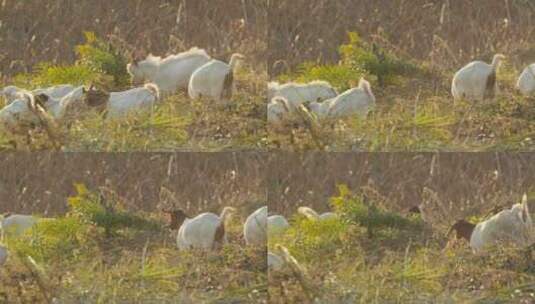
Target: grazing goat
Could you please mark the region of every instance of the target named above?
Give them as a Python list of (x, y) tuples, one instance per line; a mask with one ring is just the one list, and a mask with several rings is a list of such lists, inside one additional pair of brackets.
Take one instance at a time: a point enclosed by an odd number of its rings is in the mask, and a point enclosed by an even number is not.
[(232, 96), (234, 84), (234, 72), (239, 61), (243, 60), (245, 57), (240, 54), (236, 53), (231, 56), (229, 64), (215, 59), (210, 61), (203, 65), (193, 72), (189, 81), (188, 89), (188, 93), (191, 99), (197, 99), (203, 97), (207, 97), (219, 102), (223, 101), (228, 102)]
[(267, 237), (267, 212), (268, 214), (267, 206), (265, 206), (260, 208), (247, 217), (244, 226), (244, 234), (245, 240), (247, 245), (266, 245)]
[(24, 92), (33, 94), (34, 95), (44, 94), (52, 98), (56, 99), (60, 99), (70, 93), (75, 87), (69, 84), (60, 85), (54, 86), (47, 88), (42, 88), (34, 90), (30, 92), (24, 89), (19, 88), (15, 86), (9, 86), (5, 87), (1, 92), (0, 90), (0, 96), (3, 96), (6, 100), (6, 105), (14, 101), (20, 97), (20, 94)]
[(40, 95), (45, 99), (44, 105), (48, 113), (57, 121), (64, 119), (69, 114), (76, 111), (80, 111), (83, 104), (84, 98), (87, 91), (84, 86), (79, 86), (61, 98), (53, 97), (43, 94)]
[(230, 217), (235, 211), (235, 209), (231, 207), (225, 207), (222, 211), (220, 216), (209, 212), (201, 214), (192, 219), (186, 218), (180, 227), (177, 234), (177, 247), (181, 250), (195, 249), (210, 250), (215, 249), (227, 243), (226, 224)]
[(496, 93), (496, 72), (502, 60), (506, 57), (500, 54), (496, 54), (493, 58), (491, 65), (481, 61), (474, 61), (465, 66), (454, 75), (452, 82), (452, 94), (455, 100), (466, 99), (476, 101), (481, 101), (494, 98)]
[(17, 236), (21, 235), (27, 230), (34, 226), (38, 222), (38, 218), (30, 215), (11, 214), (4, 217), (0, 220), (0, 227), (4, 235)]
[(370, 110), (372, 110), (375, 106), (376, 99), (371, 89), (369, 82), (361, 78), (359, 82), (359, 86), (357, 88), (349, 89), (336, 97), (322, 102), (312, 102), (309, 106), (310, 111), (316, 114), (320, 118), (339, 118), (353, 115), (357, 115), (361, 118), (366, 118)]
[(134, 62), (127, 65), (127, 71), (132, 77), (132, 81), (134, 85), (139, 85), (146, 81), (156, 84), (163, 95), (171, 94), (176, 92), (180, 89), (187, 89), (190, 78), (194, 71), (212, 59), (210, 57), (205, 50), (194, 47), (187, 51), (175, 55), (171, 55), (163, 59), (150, 55), (144, 60), (140, 61), (134, 60)]
[(527, 203), (527, 196), (523, 195), (522, 203), (514, 205), (511, 209), (504, 210), (496, 214), (490, 218), (477, 224), (473, 224), (464, 220), (457, 221), (450, 229), (447, 234), (448, 236), (455, 230), (457, 238), (463, 238), (467, 240), (474, 252), (481, 252), (488, 246), (500, 242), (512, 242), (522, 246), (529, 246), (534, 241), (534, 236), (533, 225)]
[(135, 88), (125, 91), (108, 93), (97, 89), (93, 87), (90, 88), (87, 94), (86, 102), (89, 107), (95, 108), (106, 113), (106, 118), (121, 118), (126, 116), (133, 112), (137, 112), (153, 108), (160, 98), (160, 93), (158, 87), (154, 84), (146, 84), (142, 87)]
[(282, 122), (290, 112), (290, 107), (287, 100), (284, 97), (278, 96), (270, 100), (267, 106), (267, 123), (274, 125), (278, 125), (282, 123)]
[(271, 101), (275, 96), (284, 97), (288, 104), (290, 113), (294, 111), (303, 103), (308, 102), (317, 102), (336, 97), (338, 92), (327, 82), (323, 81), (313, 81), (305, 84), (293, 83), (280, 84), (276, 82), (272, 82), (268, 83), (268, 100)]
[(535, 94), (535, 64), (531, 64), (525, 68), (519, 77), (518, 81), (517, 82), (517, 87), (520, 92), (525, 96), (531, 96)]
[(284, 216), (280, 215), (272, 215), (267, 218), (268, 232), (270, 234), (276, 234), (284, 232), (284, 231), (290, 227), (290, 226), (287, 220)]
[(22, 92), (19, 97), (19, 98), (3, 108), (0, 112), (0, 125), (2, 125), (5, 130), (13, 134), (26, 135), (29, 142), (29, 134), (30, 130), (41, 127), (49, 132), (54, 123), (53, 119), (46, 111), (46, 107), (44, 103), (47, 101), (46, 95), (40, 95), (34, 96), (33, 94), (26, 92)]

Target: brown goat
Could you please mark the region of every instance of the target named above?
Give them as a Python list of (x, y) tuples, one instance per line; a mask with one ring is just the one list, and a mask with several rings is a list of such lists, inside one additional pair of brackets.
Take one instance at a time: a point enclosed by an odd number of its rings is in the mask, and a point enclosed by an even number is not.
[(459, 220), (454, 224), (452, 225), (447, 234), (448, 238), (453, 231), (457, 232), (456, 233), (456, 236), (458, 239), (463, 238), (470, 242), (471, 236), (476, 225), (468, 222), (466, 220), (462, 219), (463, 220)]

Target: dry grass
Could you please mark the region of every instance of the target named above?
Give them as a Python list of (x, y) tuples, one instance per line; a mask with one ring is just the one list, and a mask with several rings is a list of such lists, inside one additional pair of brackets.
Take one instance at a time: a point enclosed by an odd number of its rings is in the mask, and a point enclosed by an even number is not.
[[(265, 148), (267, 140), (265, 125), (265, 86), (267, 75), (265, 62), (266, 36), (266, 6), (254, 1), (229, 0), (214, 4), (207, 1), (182, 1), (171, 3), (164, 1), (155, 2), (131, 1), (126, 5), (121, 1), (109, 1), (104, 5), (86, 2), (75, 5), (66, 4), (59, 1), (39, 2), (33, 1), (20, 3), (4, 1), (0, 9), (0, 14), (5, 30), (0, 33), (0, 43), (5, 46), (5, 52), (0, 55), (0, 66), (4, 72), (0, 77), (0, 86), (16, 83), (28, 89), (39, 84), (22, 80), (31, 79), (37, 65), (47, 63), (69, 69), (70, 75), (77, 72), (71, 68), (75, 62), (75, 46), (82, 44), (85, 31), (93, 32), (99, 40), (112, 45), (119, 58), (129, 61), (134, 57), (150, 53), (161, 56), (186, 50), (194, 46), (206, 49), (213, 58), (228, 61), (232, 53), (239, 52), (246, 56), (245, 62), (238, 70), (235, 76), (236, 89), (230, 107), (221, 107), (208, 100), (191, 101), (183, 91), (162, 101), (150, 115), (146, 114), (134, 115), (118, 122), (107, 122), (95, 113), (80, 116), (74, 124), (56, 131), (61, 135), (62, 151), (211, 151), (234, 150), (260, 150)], [(0, 150), (31, 150), (54, 149), (46, 135), (37, 133), (32, 135), (32, 143), (26, 144), (22, 139), (0, 131)], [(127, 89), (121, 85), (108, 83), (104, 76), (103, 85), (114, 91)], [(59, 79), (42, 79), (46, 85)], [(84, 72), (91, 73), (97, 72), (81, 68)]]
[(473, 58), (485, 57), (497, 52), (509, 54), (515, 64), (524, 63), (534, 60), (533, 45), (529, 39), (533, 34), (533, 16), (535, 8), (529, 1), (515, 0), (506, 1), (498, 0), (480, 0), (467, 2), (416, 0), (418, 1), (388, 0), (371, 1), (353, 0), (345, 0), (334, 2), (326, 0), (315, 1), (313, 5), (305, 0), (295, 1), (271, 1), (269, 11), (269, 43), (268, 66), (272, 77), (284, 72), (284, 64), (274, 64), (279, 60), (284, 61), (289, 69), (305, 61), (335, 63), (339, 58), (337, 47), (345, 41), (347, 31), (357, 31), (367, 39), (386, 46), (390, 49), (414, 59), (427, 62), (437, 67), (451, 69)]
[(144, 153), (112, 154), (90, 153), (45, 153), (4, 153), (0, 154), (4, 169), (0, 174), (0, 212), (34, 213), (48, 215), (60, 214), (66, 212), (66, 198), (74, 194), (74, 183), (82, 183), (93, 189), (106, 185), (116, 191), (122, 202), (129, 210), (136, 211), (140, 210), (154, 212), (160, 199), (160, 192), (162, 187), (171, 191), (180, 207), (194, 214), (206, 210), (216, 210), (228, 201), (232, 201), (249, 211), (254, 211), (247, 204), (265, 200), (264, 156), (261, 152), (221, 153), (180, 153), (172, 154), (162, 153), (148, 154)]
[[(6, 77), (29, 71), (38, 62), (71, 63), (75, 57), (72, 46), (82, 43), (84, 31), (93, 31), (100, 37), (120, 41), (126, 51), (130, 52), (139, 51), (152, 52), (156, 55), (164, 55), (169, 52), (176, 52), (195, 46), (206, 48), (210, 54), (217, 58), (227, 59), (231, 53), (237, 51), (242, 53), (255, 62), (260, 62), (265, 59), (266, 8), (259, 2), (252, 0), (227, 0), (218, 2), (185, 0), (148, 2), (139, 0), (126, 2), (118, 0), (106, 1), (71, 3), (60, 1), (3, 1), (0, 7), (0, 18), (3, 22), (0, 42), (3, 46), (3, 53), (0, 57), (0, 69), (7, 72)], [(264, 69), (265, 65), (261, 64), (254, 67), (260, 71)]]
[[(451, 1), (375, 1), (371, 2), (346, 0), (335, 2), (317, 0), (311, 8), (307, 1), (273, 1), (269, 11), (269, 19), (274, 21), (270, 27), (268, 68), (270, 77), (284, 81), (306, 78), (311, 76), (302, 73), (302, 64), (324, 67), (324, 75), (314, 77), (337, 84), (340, 92), (348, 88), (341, 72), (337, 79), (328, 68), (339, 65), (359, 76), (363, 73), (346, 62), (341, 62), (340, 46), (348, 43), (347, 32), (357, 32), (368, 45), (375, 44), (405, 64), (409, 64), (420, 71), (414, 75), (398, 76), (394, 81), (383, 86), (369, 70), (363, 75), (372, 82), (372, 88), (377, 98), (377, 107), (366, 120), (351, 118), (336, 122), (324, 122), (321, 128), (312, 132), (305, 127), (293, 124), (281, 131), (273, 130), (269, 132), (270, 145), (274, 148), (289, 151), (318, 150), (333, 151), (484, 151), (534, 150), (532, 138), (535, 133), (533, 102), (532, 98), (521, 97), (515, 89), (517, 77), (524, 68), (535, 60), (533, 43), (529, 40), (535, 8), (529, 1), (474, 1), (462, 4)], [(493, 103), (473, 105), (466, 102), (454, 105), (450, 92), (451, 80), (455, 71), (474, 59), (490, 61), (494, 53), (507, 54), (507, 61), (498, 72), (499, 94)]]
[[(1, 212), (30, 213), (57, 217), (57, 221), (43, 226), (19, 239), (8, 238), (3, 241), (10, 249), (10, 259), (0, 270), (0, 302), (13, 303), (49, 303), (47, 299), (55, 298), (62, 303), (210, 303), (228, 302), (237, 303), (266, 303), (267, 287), (265, 248), (246, 247), (243, 237), (243, 224), (247, 215), (266, 203), (264, 179), (264, 157), (262, 153), (229, 153), (129, 154), (61, 153), (1, 154), (2, 161), (6, 166), (1, 175), (2, 184), (0, 204)], [(229, 232), (229, 244), (220, 251), (207, 254), (198, 252), (179, 252), (176, 248), (176, 231), (172, 232), (166, 228), (167, 220), (159, 210), (160, 206), (171, 206), (184, 209), (190, 216), (207, 211), (219, 213), (224, 206), (235, 206), (239, 212), (231, 220)], [(67, 213), (67, 198), (77, 195), (74, 184), (84, 183), (90, 190), (103, 193), (114, 212), (123, 210), (128, 217), (140, 219), (144, 222), (119, 229), (109, 235), (99, 224), (91, 224), (77, 218), (71, 213)], [(40, 248), (31, 250), (41, 271), (25, 263), (28, 248)]]
[[(495, 247), (491, 254), (477, 256), (472, 253), (464, 240), (448, 241), (446, 233), (451, 224), (461, 217), (474, 222), (486, 218), (494, 207), (508, 207), (519, 201), (523, 192), (528, 192), (532, 211), (534, 177), (530, 168), (531, 154), (470, 153), (416, 154), (309, 153), (300, 155), (288, 154), (271, 159), (279, 165), (271, 164), (268, 198), (271, 214), (282, 214), (290, 219), (292, 228), (281, 235), (271, 235), (268, 242), (272, 251), (277, 243), (286, 246), (307, 271), (306, 282), (307, 288), (289, 272), (270, 272), (269, 287), (270, 301), (274, 303), (307, 302), (307, 298), (317, 298), (319, 302), (338, 303), (486, 303), (530, 303), (534, 301), (535, 275), (533, 249), (502, 245)], [(360, 225), (350, 218), (318, 223), (311, 222), (296, 214), (297, 206), (310, 206), (321, 212), (332, 210), (335, 204), (330, 198), (339, 196), (336, 187), (346, 183), (356, 196), (365, 194), (373, 205), (382, 210), (393, 212), (410, 220), (414, 224), (404, 228), (381, 228), (370, 237), (364, 225)], [(423, 204), (426, 221), (407, 213), (408, 209), (417, 204)]]

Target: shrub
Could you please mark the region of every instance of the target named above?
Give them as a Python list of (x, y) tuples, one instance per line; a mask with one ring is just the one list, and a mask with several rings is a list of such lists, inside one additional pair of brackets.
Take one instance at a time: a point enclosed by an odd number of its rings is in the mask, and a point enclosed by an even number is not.
[(113, 78), (113, 83), (115, 87), (123, 87), (129, 85), (129, 76), (126, 69), (127, 59), (110, 43), (108, 43), (101, 40), (92, 32), (85, 32), (85, 43), (81, 45), (76, 46), (76, 53), (79, 59), (78, 62), (82, 65), (90, 68), (97, 72)]
[(339, 90), (343, 91), (356, 86), (359, 80), (365, 73), (362, 69), (358, 69), (343, 65), (323, 65), (319, 66), (309, 62), (301, 65), (298, 69), (295, 80), (299, 82), (309, 82), (315, 80), (323, 80), (328, 82)]
[(292, 226), (282, 235), (278, 235), (270, 238), (270, 243), (274, 244), (278, 243), (287, 244), (291, 252), (295, 252), (297, 260), (307, 260), (330, 255), (338, 249), (342, 247), (343, 234), (347, 231), (347, 226), (345, 222), (333, 219), (318, 221), (313, 221), (301, 216), (297, 216), (292, 222)]
[(413, 219), (406, 218), (396, 213), (382, 209), (375, 204), (366, 202), (364, 196), (354, 195), (345, 185), (341, 185), (338, 187), (339, 195), (331, 198), (331, 203), (336, 211), (340, 215), (343, 220), (353, 223), (366, 228), (369, 238), (373, 237), (376, 233), (378, 231), (389, 228), (398, 230), (411, 229), (419, 229), (422, 223), (419, 221), (417, 222)]
[(82, 85), (92, 83), (100, 84), (108, 89), (126, 87), (129, 82), (129, 78), (126, 68), (126, 58), (110, 44), (98, 39), (93, 32), (85, 32), (85, 38), (86, 40), (84, 44), (76, 46), (77, 61), (72, 65), (56, 65), (49, 63), (41, 63), (36, 65), (32, 73), (16, 75), (14, 79), (15, 84), (22, 87), (31, 88), (63, 84)]
[(65, 217), (52, 220), (42, 220), (29, 230), (19, 237), (8, 240), (10, 250), (13, 250), (18, 256), (30, 256), (39, 262), (47, 262), (53, 260), (69, 259), (77, 257), (91, 242), (91, 231), (90, 226), (82, 223), (78, 219), (71, 217)]
[(349, 42), (339, 47), (339, 52), (342, 59), (339, 64), (334, 64), (318, 65), (313, 62), (308, 62), (301, 65), (295, 74), (283, 75), (278, 80), (285, 81), (290, 79), (294, 79), (301, 82), (306, 82), (314, 80), (323, 80), (327, 81), (340, 90), (345, 90), (356, 86), (361, 77), (372, 77), (372, 81), (376, 80), (379, 86), (384, 86), (394, 83), (399, 76), (407, 76), (419, 72), (419, 68), (412, 64), (403, 60), (399, 59), (394, 55), (384, 50), (375, 44), (370, 45), (362, 40), (356, 32), (348, 32)]
[(99, 74), (88, 67), (83, 65), (73, 65), (69, 66), (65, 65), (54, 65), (50, 63), (40, 63), (35, 67), (33, 72), (28, 74), (20, 74), (14, 77), (14, 81), (15, 85), (27, 88), (31, 88), (49, 86), (64, 84), (81, 85), (93, 82), (100, 78)]
[(412, 64), (397, 58), (397, 57), (381, 48), (375, 44), (370, 45), (363, 41), (357, 33), (353, 32), (348, 32), (349, 42), (340, 46), (339, 51), (342, 58), (342, 64), (348, 66), (357, 71), (362, 70), (366, 71), (367, 73), (376, 77), (379, 86), (384, 86), (393, 83), (396, 77), (414, 74), (418, 71), (418, 68)]
[(146, 220), (136, 215), (130, 214), (125, 211), (120, 209), (116, 201), (114, 206), (104, 204), (106, 204), (101, 196), (88, 190), (83, 184), (74, 184), (78, 195), (68, 198), (68, 203), (71, 210), (69, 215), (79, 219), (81, 222), (93, 224), (104, 229), (106, 236), (111, 236), (117, 233), (118, 230), (124, 228), (133, 228), (141, 230), (146, 229), (151, 229), (156, 230), (159, 226), (155, 223)]

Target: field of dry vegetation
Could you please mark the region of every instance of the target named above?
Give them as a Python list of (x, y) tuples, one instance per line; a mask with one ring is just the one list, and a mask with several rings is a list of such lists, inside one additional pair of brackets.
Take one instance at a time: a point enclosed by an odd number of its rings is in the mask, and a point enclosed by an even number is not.
[[(269, 291), (271, 303), (299, 303), (315, 299), (320, 303), (532, 303), (535, 299), (535, 257), (533, 248), (498, 245), (486, 254), (474, 255), (466, 242), (447, 235), (448, 228), (458, 219), (465, 218), (473, 222), (483, 220), (500, 210), (520, 201), (523, 192), (528, 193), (531, 210), (535, 209), (534, 192), (533, 157), (529, 154), (423, 154), (405, 153), (383, 154), (317, 153), (273, 159), (279, 166), (270, 165), (268, 200), (271, 214), (281, 214), (290, 220), (291, 228), (281, 234), (270, 233), (268, 248), (277, 253), (276, 244), (285, 245), (305, 270), (304, 276), (297, 275), (289, 268), (281, 272), (270, 272)], [(320, 212), (335, 211), (340, 219), (313, 222), (296, 213), (298, 206), (309, 206)], [(409, 214), (409, 208), (423, 203), (423, 215)]]
[[(206, 151), (262, 149), (265, 145), (265, 112), (266, 54), (267, 9), (261, 2), (232, 0), (215, 3), (188, 0), (172, 1), (112, 1), (96, 4), (91, 1), (72, 2), (56, 1), (3, 1), (0, 7), (1, 28), (0, 39), (2, 50), (0, 57), (0, 86), (14, 84), (30, 89), (36, 87), (68, 82), (87, 85), (94, 82), (111, 91), (118, 91), (130, 87), (124, 66), (136, 55), (152, 54), (162, 56), (187, 50), (195, 46), (205, 49), (213, 58), (228, 61), (232, 53), (239, 52), (247, 57), (235, 76), (237, 89), (231, 107), (220, 108), (207, 100), (191, 101), (184, 92), (165, 99), (152, 115), (136, 115), (118, 123), (104, 121), (97, 115), (88, 115), (68, 128), (59, 129), (63, 151), (168, 151), (173, 150)], [(9, 134), (0, 133), (0, 148), (6, 149), (21, 148), (33, 150), (51, 148), (48, 138), (36, 135), (33, 143), (28, 147)], [(113, 61), (101, 62), (101, 57), (76, 51), (80, 45), (91, 46), (87, 38), (88, 31), (104, 44), (107, 52), (113, 54)], [(87, 68), (87, 61), (93, 64)], [(111, 64), (113, 72), (108, 71)]]
[[(10, 168), (0, 174), (1, 185), (0, 210), (56, 218), (53, 222), (42, 222), (21, 237), (7, 237), (2, 242), (8, 246), (10, 254), (8, 262), (0, 268), (0, 302), (5, 303), (222, 303), (267, 303), (267, 273), (264, 247), (245, 246), (242, 229), (246, 216), (266, 203), (262, 154), (230, 153), (204, 154), (191, 153), (167, 154), (131, 154), (127, 155), (103, 154), (55, 154), (26, 155), (26, 158), (3, 154), (1, 162)], [(190, 216), (209, 211), (219, 214), (224, 206), (234, 206), (239, 212), (231, 219), (228, 245), (215, 252), (179, 251), (176, 247), (176, 234), (167, 227), (169, 223), (159, 208), (163, 206), (181, 208)], [(28, 261), (28, 256), (34, 260), (36, 264)]]
[[(535, 61), (535, 45), (533, 39), (535, 7), (531, 1), (514, 0), (468, 1), (431, 1), (427, 0), (407, 1), (360, 1), (356, 0), (328, 1), (318, 0), (312, 5), (307, 1), (273, 1), (269, 11), (268, 71), (270, 78), (281, 82), (319, 79), (328, 81), (341, 92), (353, 86), (361, 76), (369, 80), (377, 100), (377, 107), (366, 120), (351, 118), (336, 122), (321, 123), (313, 129), (306, 125), (291, 123), (282, 130), (270, 130), (269, 135), (270, 145), (283, 150), (370, 151), (462, 151), (533, 150), (534, 118), (533, 98), (521, 97), (515, 88), (516, 80), (522, 70)], [(507, 57), (497, 76), (500, 92), (494, 102), (483, 104), (459, 103), (454, 106), (451, 94), (451, 81), (455, 72), (470, 61), (481, 60), (489, 62), (496, 53), (504, 53)]]

